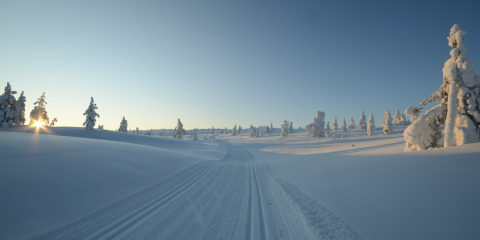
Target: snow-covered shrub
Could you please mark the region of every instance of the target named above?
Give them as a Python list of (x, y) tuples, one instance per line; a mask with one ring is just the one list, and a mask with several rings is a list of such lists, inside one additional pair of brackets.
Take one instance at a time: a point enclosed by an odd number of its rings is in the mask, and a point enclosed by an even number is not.
[(177, 125), (174, 132), (174, 138), (182, 139), (183, 135), (187, 134), (186, 133), (183, 127), (183, 125), (180, 120), (179, 118), (177, 124)]
[(221, 130), (220, 128), (219, 134), (223, 134), (224, 133), (222, 128)]
[(53, 119), (50, 124), (49, 126), (52, 127), (54, 126), (57, 121), (58, 123), (57, 117), (53, 118)]
[(314, 130), (314, 124), (312, 123), (310, 124), (309, 124), (306, 126), (305, 127), (306, 133), (309, 134), (313, 134)]
[(329, 122), (327, 122), (327, 125), (325, 131), (325, 137), (328, 138), (329, 138), (330, 133), (330, 129)]
[(91, 102), (89, 106), (83, 115), (86, 116), (86, 119), (84, 123), (83, 124), (85, 127), (85, 129), (93, 130), (94, 127), (96, 122), (96, 117), (100, 117), (100, 115), (96, 113), (96, 111), (94, 110), (98, 109), (98, 108), (94, 102), (94, 100), (92, 96), (91, 98)]
[(363, 131), (367, 130), (366, 119), (365, 115), (364, 114), (364, 110), (362, 109), (361, 113), (361, 117), (360, 117), (358, 126), (358, 130)]
[(104, 125), (98, 125), (98, 130), (104, 130)]
[(349, 125), (348, 129), (355, 129), (356, 127), (356, 125), (354, 121), (353, 117), (351, 117), (350, 125)]
[(46, 107), (47, 102), (45, 100), (45, 93), (43, 93), (41, 97), (37, 99), (37, 101), (33, 104), (36, 105), (33, 110), (32, 110), (30, 114), (31, 122), (41, 122), (45, 125), (48, 125), (49, 123), (49, 119), (47, 114)]
[(347, 131), (347, 128), (345, 119), (344, 117), (342, 124), (342, 131)]
[(121, 121), (119, 129), (116, 131), (121, 132), (127, 132), (127, 128), (128, 126), (127, 119), (126, 121), (124, 116), (122, 120), (123, 121)]
[(333, 131), (333, 132), (337, 132), (338, 130), (338, 125), (336, 115), (333, 122), (333, 129), (332, 127)]
[(293, 133), (293, 122), (290, 121), (289, 132), (289, 133)]
[(235, 136), (237, 133), (236, 125), (235, 125), (232, 131), (232, 135)]
[(410, 117), (412, 122), (413, 122), (420, 116), (421, 110), (423, 108), (413, 107), (409, 107), (405, 110), (405, 114)]
[(474, 142), (478, 142), (480, 131), (480, 75), (475, 73), (473, 60), (464, 55), (466, 49), (463, 45), (464, 37), (466, 31), (460, 29), (457, 23), (450, 29), (450, 36), (446, 38), (449, 40), (449, 46), (454, 47), (450, 52), (451, 58), (446, 61), (443, 70), (443, 85), (429, 97), (420, 103), (420, 107), (432, 101), (438, 102), (445, 109), (441, 112), (445, 114), (437, 117), (436, 121), (445, 125), (444, 134), (444, 146), (446, 147), (464, 144)]
[(367, 129), (367, 133), (369, 136), (373, 136), (375, 133), (376, 128), (375, 125), (375, 121), (372, 113), (370, 113), (369, 120), (368, 128)]
[(17, 114), (15, 107), (17, 101), (15, 97), (12, 95), (16, 94), (16, 91), (12, 91), (10, 85), (7, 81), (7, 85), (4, 92), (0, 97), (0, 127), (5, 128), (9, 127), (13, 127), (15, 121), (15, 117)]
[(390, 110), (385, 110), (384, 113), (382, 120), (382, 122), (383, 130), (384, 134), (389, 134), (393, 133), (392, 126), (392, 120), (393, 120), (389, 111)]
[(325, 124), (324, 120), (325, 116), (325, 113), (320, 111), (317, 111), (316, 117), (313, 120), (313, 137), (319, 138), (324, 136), (324, 128)]
[(444, 143), (443, 135), (440, 129), (439, 130), (441, 124), (444, 120), (446, 110), (445, 107), (439, 104), (428, 111), (422, 116), (405, 129), (404, 136), (406, 143), (405, 151), (414, 151), (423, 150), (431, 148), (442, 147)]

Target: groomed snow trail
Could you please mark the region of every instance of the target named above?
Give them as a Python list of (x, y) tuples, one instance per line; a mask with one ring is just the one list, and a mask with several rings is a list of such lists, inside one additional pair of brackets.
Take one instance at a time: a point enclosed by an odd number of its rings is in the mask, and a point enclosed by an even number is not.
[(316, 239), (310, 228), (304, 215), (282, 188), (269, 174), (264, 166), (256, 162), (248, 152), (231, 144), (225, 144), (228, 150), (227, 156), (220, 161), (209, 161), (200, 163), (185, 170), (168, 179), (96, 211), (62, 227), (35, 236), (31, 239), (140, 239), (203, 239), (207, 240), (226, 239)]

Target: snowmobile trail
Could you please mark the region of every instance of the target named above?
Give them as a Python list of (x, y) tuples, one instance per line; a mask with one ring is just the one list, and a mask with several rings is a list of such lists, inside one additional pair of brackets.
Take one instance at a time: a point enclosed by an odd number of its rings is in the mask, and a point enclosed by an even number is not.
[(168, 179), (107, 206), (64, 226), (42, 233), (30, 239), (98, 239), (107, 240), (120, 239), (203, 239), (207, 240), (228, 239), (315, 239), (308, 226), (304, 217), (281, 187), (269, 174), (265, 167), (254, 160), (248, 152), (234, 145), (225, 143), (228, 152), (224, 159), (217, 161), (206, 161), (193, 166)]

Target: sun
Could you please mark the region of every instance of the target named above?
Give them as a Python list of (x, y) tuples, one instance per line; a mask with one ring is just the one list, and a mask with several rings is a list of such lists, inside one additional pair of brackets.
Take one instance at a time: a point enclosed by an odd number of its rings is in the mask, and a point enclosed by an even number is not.
[(43, 127), (43, 122), (39, 121), (35, 121), (34, 126), (38, 127), (36, 128)]

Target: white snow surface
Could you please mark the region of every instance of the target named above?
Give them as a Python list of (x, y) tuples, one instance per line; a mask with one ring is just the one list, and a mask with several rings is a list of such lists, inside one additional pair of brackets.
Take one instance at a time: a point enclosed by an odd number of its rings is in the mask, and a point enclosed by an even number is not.
[(289, 134), (289, 138), (282, 138), (280, 133), (267, 133), (262, 138), (250, 138), (248, 134), (238, 135), (220, 134), (211, 137), (222, 142), (221, 149), (216, 141), (191, 141), (194, 137), (186, 134), (182, 140), (165, 137), (148, 136), (99, 130), (89, 131), (79, 128), (53, 127), (34, 135), (35, 129), (21, 126), (0, 131), (0, 210), (0, 239), (21, 239), (31, 237), (35, 239), (145, 239), (259, 239), (476, 239), (480, 234), (480, 143), (414, 152), (404, 152), (403, 126), (393, 127), (394, 134), (368, 136), (365, 131), (353, 130), (342, 133), (342, 138), (314, 138), (304, 132)]

